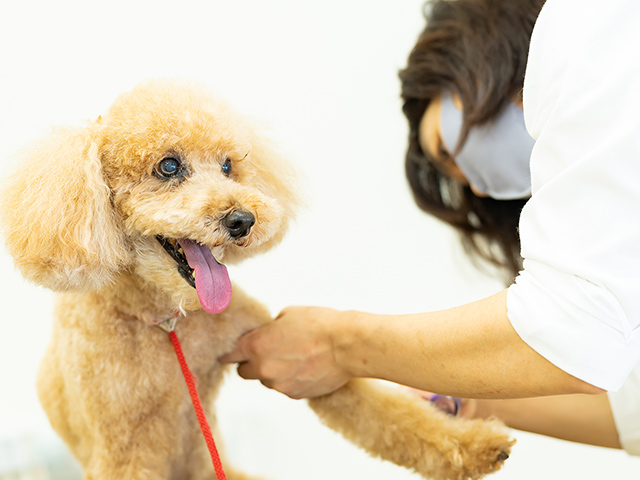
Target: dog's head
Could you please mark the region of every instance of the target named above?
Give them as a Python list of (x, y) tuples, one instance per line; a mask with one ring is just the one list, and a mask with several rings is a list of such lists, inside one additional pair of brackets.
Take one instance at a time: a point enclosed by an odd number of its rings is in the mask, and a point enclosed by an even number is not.
[(7, 247), (25, 277), (54, 290), (82, 290), (99, 289), (113, 281), (120, 271), (132, 271), (186, 305), (197, 303), (193, 287), (197, 285), (200, 302), (207, 312), (218, 312), (226, 306), (231, 291), (225, 267), (217, 262), (232, 262), (270, 247), (280, 239), (288, 224), (295, 201), (294, 184), (289, 166), (281, 160), (267, 140), (228, 106), (198, 85), (178, 80), (164, 80), (145, 83), (120, 96), (106, 114), (85, 127), (58, 129), (51, 136), (31, 148), (4, 188), (0, 212)]

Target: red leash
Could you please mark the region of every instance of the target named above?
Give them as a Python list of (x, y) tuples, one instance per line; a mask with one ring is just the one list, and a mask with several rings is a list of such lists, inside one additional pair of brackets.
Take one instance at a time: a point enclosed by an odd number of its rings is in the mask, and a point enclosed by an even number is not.
[(189, 369), (187, 364), (178, 338), (173, 329), (175, 325), (175, 317), (173, 322), (169, 321), (166, 329), (165, 325), (159, 325), (168, 332), (170, 340), (173, 345), (185, 379), (199, 424), (211, 456), (217, 480), (226, 480), (226, 478), (210, 427), (209, 426), (195, 386), (195, 380), (192, 373)]

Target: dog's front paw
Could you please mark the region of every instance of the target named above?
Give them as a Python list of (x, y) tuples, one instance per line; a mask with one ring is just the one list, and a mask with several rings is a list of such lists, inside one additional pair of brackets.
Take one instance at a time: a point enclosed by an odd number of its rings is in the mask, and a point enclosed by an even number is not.
[(436, 480), (476, 480), (501, 468), (515, 442), (510, 436), (507, 428), (500, 421), (467, 420), (450, 416), (416, 396), (366, 380), (354, 380), (332, 394), (310, 400), (310, 406), (327, 426), (341, 433), (345, 438), (364, 449), (370, 454), (415, 471), (425, 478)]
[(424, 468), (416, 468), (417, 471), (427, 478), (455, 480), (479, 479), (500, 469), (509, 456), (515, 441), (510, 435), (508, 429), (500, 422), (496, 420), (470, 420), (452, 417), (437, 411), (428, 414), (429, 416), (440, 417), (440, 424), (436, 426), (435, 438), (432, 428), (425, 430), (419, 427), (416, 435), (423, 437), (423, 441), (432, 443), (433, 448), (443, 457), (439, 466), (434, 463), (429, 469), (435, 467), (436, 471), (430, 471)]

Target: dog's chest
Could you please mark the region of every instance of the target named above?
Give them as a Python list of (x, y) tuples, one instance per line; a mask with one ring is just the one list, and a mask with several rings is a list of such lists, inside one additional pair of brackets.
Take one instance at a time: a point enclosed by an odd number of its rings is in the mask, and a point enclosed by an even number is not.
[[(65, 351), (59, 351), (57, 356), (65, 358), (64, 362), (75, 365), (74, 370), (90, 372), (92, 376), (102, 377), (113, 385), (131, 383), (132, 379), (144, 380), (150, 390), (164, 391), (168, 385), (184, 385), (179, 362), (168, 333), (157, 326), (146, 323), (133, 316), (107, 309), (78, 309), (79, 302), (64, 301), (59, 306), (56, 325), (57, 336), (65, 342), (52, 342), (59, 347), (66, 344)], [(196, 314), (179, 318), (175, 330), (189, 368), (196, 377), (203, 391), (216, 382), (223, 368), (218, 359), (233, 341), (215, 319), (210, 316)]]

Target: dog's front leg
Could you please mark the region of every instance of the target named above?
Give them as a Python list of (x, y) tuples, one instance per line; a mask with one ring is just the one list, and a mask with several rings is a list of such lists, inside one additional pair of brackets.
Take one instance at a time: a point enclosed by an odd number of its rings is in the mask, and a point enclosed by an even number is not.
[(415, 471), (426, 478), (437, 480), (457, 480), (478, 479), (499, 469), (508, 455), (514, 442), (510, 437), (507, 429), (499, 421), (467, 420), (447, 415), (419, 397), (371, 380), (358, 379), (351, 381), (334, 393), (309, 400), (310, 406), (327, 426), (341, 433), (346, 439), (363, 448), (370, 454)]
[(220, 347), (220, 355), (231, 351), (234, 347), (239, 337), (245, 333), (273, 321), (273, 317), (267, 308), (257, 300), (246, 293), (234, 283), (233, 288), (233, 296), (230, 305), (223, 313), (219, 314), (220, 318), (215, 327), (224, 345)]

